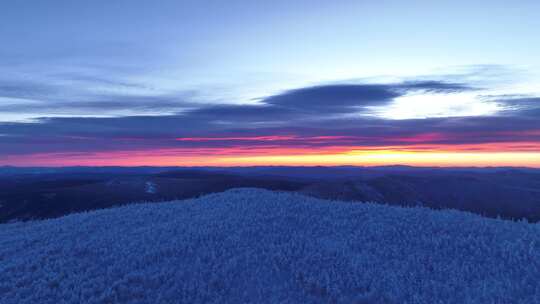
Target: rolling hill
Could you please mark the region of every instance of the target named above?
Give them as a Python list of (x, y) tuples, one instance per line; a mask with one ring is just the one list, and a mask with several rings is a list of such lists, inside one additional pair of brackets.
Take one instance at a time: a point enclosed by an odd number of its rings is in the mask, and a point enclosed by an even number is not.
[(188, 200), (154, 204), (132, 204), (127, 206), (74, 214), (54, 219), (0, 225), (0, 303), (461, 303), (540, 303), (540, 225), (485, 218), (465, 212), (417, 207), (407, 208), (367, 203), (363, 204), (322, 200), (297, 194), (253, 189), (234, 189), (225, 192)]
[(295, 192), (318, 198), (345, 201), (367, 201), (402, 206), (422, 206), (438, 209), (457, 209), (491, 217), (518, 220), (523, 218), (535, 222), (540, 221), (540, 169), (512, 168), (422, 168), (393, 166), (388, 167), (263, 167), (203, 168), (154, 168), (150, 167), (136, 168), (97, 167), (65, 168), (11, 168), (0, 172), (0, 223), (59, 217), (72, 213), (112, 207), (131, 203), (168, 201), (192, 198), (207, 194), (221, 192), (235, 188), (257, 188)]

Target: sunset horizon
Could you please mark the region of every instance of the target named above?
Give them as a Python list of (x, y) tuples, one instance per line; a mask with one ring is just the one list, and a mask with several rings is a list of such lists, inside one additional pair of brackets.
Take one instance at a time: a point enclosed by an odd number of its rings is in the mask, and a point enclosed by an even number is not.
[[(100, 155), (84, 153), (80, 155), (33, 155), (28, 158), (17, 159), (8, 157), (1, 166), (26, 167), (62, 167), (85, 166), (119, 166), (123, 167), (138, 166), (171, 167), (240, 167), (263, 166), (356, 166), (360, 167), (391, 166), (440, 167), (519, 167), (540, 168), (539, 154), (534, 152), (486, 152), (482, 153), (468, 152), (423, 152), (391, 151), (386, 150), (376, 151), (366, 151), (353, 150), (338, 154), (287, 154), (235, 156), (215, 156), (192, 158), (173, 156), (156, 156), (140, 151), (125, 151), (115, 154)], [(163, 154), (184, 154), (177, 151), (163, 151)]]
[[(502, 166), (540, 167), (540, 61), (531, 51), (540, 46), (534, 40), (534, 25), (540, 25), (532, 12), (538, 6), (533, 2), (509, 9), (502, 3), (475, 4), (465, 13), (457, 2), (438, 5), (418, 2), (410, 5), (397, 2), (390, 5), (345, 1), (332, 5), (320, 1), (316, 6), (302, 0), (293, 5), (281, 0), (273, 4), (235, 2), (199, 4), (189, 1), (167, 1), (155, 6), (142, 2), (135, 5), (119, 0), (102, 11), (102, 2), (79, 4), (53, 2), (29, 6), (15, 3), (3, 5), (1, 39), (0, 66), (3, 72), (0, 76), (0, 165), (25, 166), (121, 165), (126, 166), (195, 166), (321, 165)], [(17, 16), (25, 16), (29, 22), (17, 23)], [(504, 11), (505, 27), (498, 24)], [(386, 16), (380, 22), (372, 17), (378, 15)]]

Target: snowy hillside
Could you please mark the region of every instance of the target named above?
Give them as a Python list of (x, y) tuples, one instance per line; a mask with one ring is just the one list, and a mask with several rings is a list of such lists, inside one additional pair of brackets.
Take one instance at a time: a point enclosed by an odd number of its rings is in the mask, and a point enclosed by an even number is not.
[(0, 225), (0, 303), (460, 303), (540, 303), (540, 225), (491, 219), (456, 211), (437, 211), (421, 208), (402, 208), (371, 204), (332, 202), (291, 194), (249, 189), (237, 189), (192, 200), (157, 204), (138, 204), (117, 208), (73, 215), (51, 220)]

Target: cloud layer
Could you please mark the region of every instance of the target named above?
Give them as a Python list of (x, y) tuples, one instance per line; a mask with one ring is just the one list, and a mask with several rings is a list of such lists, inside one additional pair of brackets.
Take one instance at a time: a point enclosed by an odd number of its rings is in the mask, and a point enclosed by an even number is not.
[[(295, 151), (302, 153), (313, 151), (321, 153), (385, 149), (416, 151), (448, 150), (505, 152), (512, 151), (540, 151), (540, 98), (528, 96), (489, 96), (478, 102), (497, 103), (505, 110), (490, 116), (446, 117), (402, 120), (378, 117), (371, 112), (371, 108), (389, 106), (397, 97), (424, 93), (453, 94), (479, 90), (473, 86), (462, 83), (428, 80), (382, 84), (332, 84), (300, 88), (258, 99), (256, 104), (206, 104), (191, 102), (181, 94), (138, 96), (126, 94), (92, 95), (90, 100), (68, 102), (47, 100), (40, 103), (14, 103), (0, 106), (0, 112), (17, 113), (28, 111), (40, 112), (52, 107), (66, 111), (85, 112), (99, 116), (100, 112), (123, 111), (140, 114), (108, 117), (42, 117), (33, 122), (6, 122), (0, 124), (0, 156), (21, 159), (35, 155), (53, 153), (103, 153), (125, 151), (176, 151), (179, 155), (268, 154)], [(10, 83), (0, 85), (1, 97), (44, 99), (56, 91), (45, 86)], [(166, 115), (143, 115), (147, 112), (168, 112)]]
[[(419, 152), (433, 151), (490, 152), (540, 152), (540, 97), (528, 94), (494, 94), (467, 75), (460, 77), (442, 76), (431, 79), (424, 77), (391, 82), (368, 83), (355, 81), (302, 87), (239, 103), (227, 102), (205, 102), (196, 98), (200, 92), (156, 90), (134, 82), (88, 74), (65, 73), (40, 81), (34, 79), (0, 80), (0, 117), (20, 116), (31, 120), (23, 121), (0, 119), (0, 149), (1, 165), (35, 163), (37, 159), (46, 157), (45, 163), (61, 164), (63, 159), (75, 158), (80, 159), (98, 154), (100, 158), (125, 159), (164, 155), (171, 157), (254, 156), (326, 154), (340, 154), (358, 151), (396, 151)], [(444, 107), (448, 112), (433, 117), (400, 119), (379, 114), (381, 109), (395, 108), (397, 101), (413, 100), (405, 105), (407, 111), (422, 111), (425, 104), (414, 104), (415, 96), (428, 98), (428, 107)], [(461, 108), (452, 109), (453, 104), (440, 105), (464, 95), (470, 96), (469, 106), (496, 105), (497, 112), (484, 115), (473, 114), (460, 116), (450, 112), (463, 113)]]

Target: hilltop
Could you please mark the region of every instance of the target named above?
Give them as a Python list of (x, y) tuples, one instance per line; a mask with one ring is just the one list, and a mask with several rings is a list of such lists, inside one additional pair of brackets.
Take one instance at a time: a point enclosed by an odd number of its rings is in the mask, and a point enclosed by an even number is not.
[(491, 219), (464, 212), (413, 207), (407, 208), (367, 203), (363, 204), (322, 200), (297, 194), (253, 189), (235, 189), (190, 200), (148, 204), (132, 204), (127, 206), (74, 214), (54, 219), (0, 225), (0, 303), (540, 303), (540, 225)]

